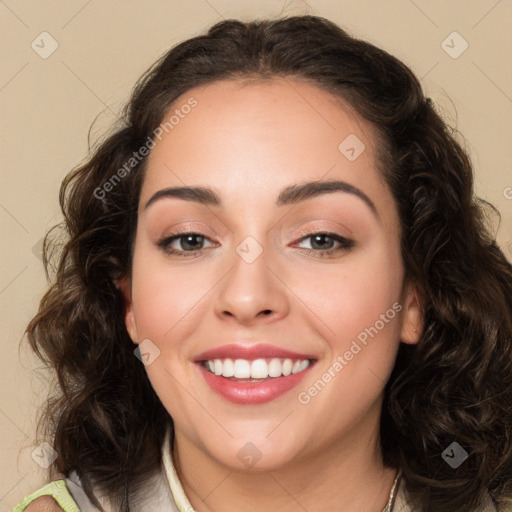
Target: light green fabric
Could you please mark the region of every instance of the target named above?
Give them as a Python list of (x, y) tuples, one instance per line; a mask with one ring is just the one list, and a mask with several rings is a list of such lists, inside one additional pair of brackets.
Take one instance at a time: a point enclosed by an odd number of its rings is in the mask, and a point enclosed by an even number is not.
[(65, 512), (80, 512), (80, 510), (70, 494), (66, 485), (65, 480), (58, 480), (48, 484), (25, 498), (12, 509), (11, 512), (23, 512), (28, 506), (32, 502), (40, 496), (48, 495), (53, 497)]

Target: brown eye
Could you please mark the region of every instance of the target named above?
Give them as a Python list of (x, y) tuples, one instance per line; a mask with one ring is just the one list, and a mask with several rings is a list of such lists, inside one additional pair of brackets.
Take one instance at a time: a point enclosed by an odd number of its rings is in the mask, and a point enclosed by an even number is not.
[[(168, 254), (172, 254), (180, 256), (184, 256), (200, 254), (204, 249), (203, 245), (205, 241), (210, 239), (200, 233), (184, 232), (181, 233), (177, 233), (167, 237), (158, 242), (158, 247)], [(177, 248), (172, 246), (174, 245), (181, 246)]]
[[(310, 244), (310, 248), (303, 249), (309, 254), (316, 254), (321, 257), (349, 249), (355, 245), (353, 241), (339, 235), (332, 233), (327, 233), (319, 232), (317, 233), (311, 233), (301, 239), (301, 241), (306, 240), (311, 240)], [(332, 247), (337, 243), (338, 247)]]

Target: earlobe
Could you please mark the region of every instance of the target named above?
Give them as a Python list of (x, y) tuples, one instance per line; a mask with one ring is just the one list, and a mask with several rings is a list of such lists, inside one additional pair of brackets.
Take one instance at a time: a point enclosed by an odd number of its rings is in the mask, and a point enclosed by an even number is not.
[(415, 283), (409, 283), (406, 288), (403, 317), (402, 318), (402, 326), (400, 340), (405, 343), (410, 344), (416, 344), (420, 339), (424, 324), (424, 307), (423, 309), (424, 301), (423, 295)]
[(133, 342), (137, 344), (137, 332), (135, 320), (131, 295), (131, 280), (128, 276), (123, 278), (115, 281), (114, 283), (117, 288), (122, 292), (124, 298), (125, 316), (125, 325), (128, 332)]

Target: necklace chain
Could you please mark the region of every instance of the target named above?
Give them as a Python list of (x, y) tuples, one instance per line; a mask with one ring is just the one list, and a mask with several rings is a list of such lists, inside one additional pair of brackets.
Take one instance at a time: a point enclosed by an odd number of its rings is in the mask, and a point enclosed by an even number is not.
[(398, 469), (389, 497), (388, 502), (386, 506), (383, 510), (382, 512), (393, 512), (395, 499), (395, 494), (397, 490), (401, 475), (401, 471), (402, 470)]

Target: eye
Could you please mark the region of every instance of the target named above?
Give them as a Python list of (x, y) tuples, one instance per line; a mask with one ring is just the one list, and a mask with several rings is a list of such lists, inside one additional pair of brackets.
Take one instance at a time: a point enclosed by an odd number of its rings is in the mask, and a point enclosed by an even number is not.
[[(206, 249), (203, 245), (206, 240), (215, 245), (210, 239), (201, 233), (189, 232), (179, 232), (166, 237), (158, 242), (158, 247), (166, 253), (180, 257), (199, 257)], [(337, 253), (351, 249), (355, 245), (354, 241), (333, 233), (318, 232), (316, 233), (310, 233), (302, 237), (299, 242), (306, 240), (311, 240), (310, 244), (310, 248), (302, 248), (308, 254), (312, 254), (319, 257), (327, 257), (332, 254)], [(177, 248), (176, 245), (181, 246)]]
[[(355, 245), (354, 241), (333, 233), (318, 232), (316, 233), (310, 233), (300, 239), (301, 241), (306, 240), (311, 240), (310, 244), (310, 248), (303, 249), (309, 254), (313, 254), (322, 257), (330, 256), (332, 254), (351, 249)], [(333, 247), (337, 242), (338, 246)]]
[[(195, 257), (200, 254), (205, 250), (202, 246), (205, 240), (211, 240), (202, 234), (193, 232), (181, 232), (179, 233), (171, 234), (170, 236), (166, 237), (158, 242), (158, 247), (166, 253), (184, 257)], [(172, 246), (175, 245), (181, 245), (181, 249)]]

